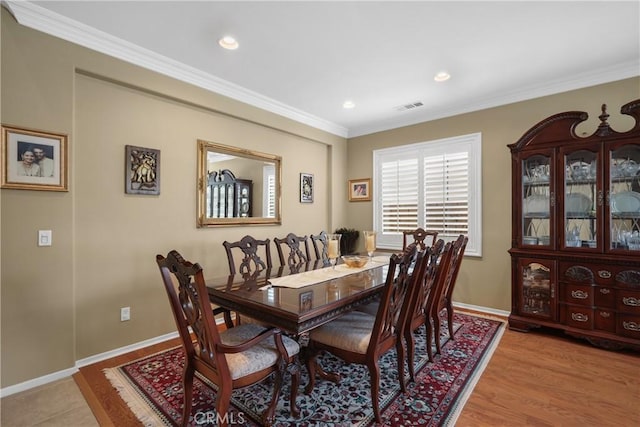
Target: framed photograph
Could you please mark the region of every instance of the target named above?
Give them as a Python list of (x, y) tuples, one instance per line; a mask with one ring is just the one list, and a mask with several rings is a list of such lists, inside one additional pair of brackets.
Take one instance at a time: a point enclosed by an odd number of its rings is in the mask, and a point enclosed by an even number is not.
[(313, 305), (313, 291), (311, 290), (312, 291), (308, 291), (300, 293), (299, 298), (299, 304), (300, 310), (301, 312), (305, 312), (311, 310)]
[(125, 172), (125, 192), (128, 194), (160, 195), (160, 150), (127, 145), (125, 147), (125, 157), (126, 161)]
[(2, 178), (1, 187), (11, 189), (54, 191), (68, 191), (68, 177), (67, 162), (68, 156), (67, 135), (2, 125), (2, 151), (1, 172)]
[(312, 174), (304, 173), (300, 173), (300, 203), (313, 203), (314, 182), (313, 181), (314, 177)]
[(348, 190), (349, 194), (349, 201), (371, 201), (371, 178), (365, 179), (349, 180), (349, 186)]

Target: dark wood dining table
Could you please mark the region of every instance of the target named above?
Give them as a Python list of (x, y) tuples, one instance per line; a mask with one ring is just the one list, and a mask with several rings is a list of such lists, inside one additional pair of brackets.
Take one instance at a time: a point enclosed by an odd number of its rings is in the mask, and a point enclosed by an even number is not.
[(264, 270), (254, 275), (236, 274), (218, 278), (207, 279), (208, 292), (211, 303), (270, 325), (296, 336), (302, 336), (312, 329), (375, 299), (383, 287), (389, 266), (381, 262), (372, 268), (362, 271), (356, 269), (354, 273), (298, 288), (281, 287), (269, 285), (269, 278), (288, 276), (321, 268), (327, 268), (319, 259), (291, 268), (285, 266)]

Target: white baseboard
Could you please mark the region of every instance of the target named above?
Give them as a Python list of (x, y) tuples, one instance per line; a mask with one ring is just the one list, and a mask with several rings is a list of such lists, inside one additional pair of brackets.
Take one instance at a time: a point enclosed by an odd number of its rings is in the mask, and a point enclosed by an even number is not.
[(0, 398), (2, 398), (43, 385), (72, 376), (74, 373), (78, 372), (77, 367), (71, 368), (56, 372), (17, 384), (0, 389)]
[(489, 314), (502, 317), (508, 317), (511, 313), (508, 311), (495, 309), (493, 308), (472, 305), (453, 301), (452, 305), (459, 308), (464, 309), (481, 312), (482, 313)]
[(77, 360), (74, 367), (56, 372), (17, 384), (0, 389), (0, 398), (2, 398), (59, 380), (69, 377), (79, 371), (79, 368), (127, 353), (136, 350), (169, 340), (178, 337), (178, 331), (163, 335), (126, 346), (86, 358)]

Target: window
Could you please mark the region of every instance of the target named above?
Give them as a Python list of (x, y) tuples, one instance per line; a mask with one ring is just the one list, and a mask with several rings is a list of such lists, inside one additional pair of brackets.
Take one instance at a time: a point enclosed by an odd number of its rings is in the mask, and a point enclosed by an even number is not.
[(428, 230), (438, 231), (440, 237), (447, 241), (455, 240), (460, 233), (470, 237), (464, 255), (481, 256), (481, 133), (462, 136), (378, 150), (374, 150), (374, 228), (379, 231), (377, 243), (380, 248), (397, 249), (402, 248), (402, 231), (421, 227)]

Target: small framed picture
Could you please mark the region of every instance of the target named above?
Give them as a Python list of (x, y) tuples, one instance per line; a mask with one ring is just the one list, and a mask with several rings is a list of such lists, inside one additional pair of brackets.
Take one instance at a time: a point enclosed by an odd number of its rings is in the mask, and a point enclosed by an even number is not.
[(349, 180), (349, 201), (371, 201), (371, 178), (365, 179)]
[(313, 307), (313, 291), (311, 290), (312, 291), (308, 291), (300, 293), (299, 298), (299, 304), (300, 310), (301, 312), (305, 312), (311, 310)]
[(2, 125), (2, 152), (1, 171), (2, 179), (1, 188), (32, 190), (55, 191), (68, 191), (68, 175), (67, 162), (68, 156), (67, 135)]
[(160, 195), (160, 150), (126, 145), (125, 148), (125, 192), (128, 194)]
[(314, 177), (312, 174), (304, 173), (300, 173), (300, 203), (313, 203), (314, 181)]

